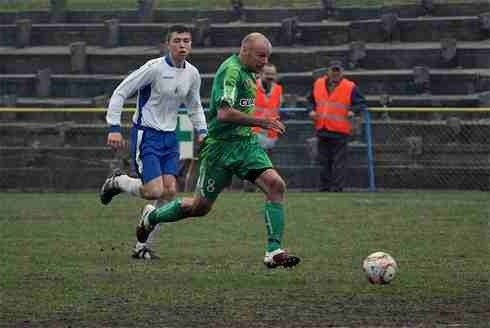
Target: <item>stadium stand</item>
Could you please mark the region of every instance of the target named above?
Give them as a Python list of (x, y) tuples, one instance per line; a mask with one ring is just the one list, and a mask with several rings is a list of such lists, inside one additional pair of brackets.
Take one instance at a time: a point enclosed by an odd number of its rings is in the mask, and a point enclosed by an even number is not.
[[(231, 53), (237, 51), (240, 38), (252, 31), (259, 31), (269, 36), (275, 46), (271, 61), (277, 65), (281, 82), (289, 96), (285, 107), (304, 108), (313, 79), (331, 59), (342, 60), (347, 68), (345, 75), (357, 83), (372, 107), (420, 107), (477, 108), (489, 105), (490, 75), (489, 17), (490, 6), (488, 2), (467, 2), (460, 4), (436, 4), (429, 9), (419, 5), (410, 5), (375, 8), (285, 8), (263, 9), (244, 7), (243, 17), (237, 22), (232, 10), (190, 10), (137, 8), (133, 10), (103, 11), (82, 11), (57, 9), (36, 12), (0, 13), (0, 107), (0, 190), (94, 190), (113, 166), (128, 166), (127, 157), (114, 155), (106, 151), (104, 113), (100, 111), (62, 111), (49, 109), (103, 108), (114, 88), (126, 75), (147, 60), (163, 53), (160, 43), (168, 25), (178, 22), (193, 26), (195, 43), (191, 60), (201, 71), (203, 79), (201, 92), (206, 106), (214, 71), (219, 63)], [(288, 133), (280, 141), (273, 155), (273, 159), (287, 179), (290, 188), (311, 189), (317, 186), (318, 169), (306, 142), (314, 133), (304, 111), (285, 112)], [(490, 138), (488, 112), (474, 112), (470, 110), (461, 117), (477, 117), (478, 124), (471, 123), (471, 128), (480, 131), (471, 141), (476, 144), (474, 153), (458, 148), (447, 148), (445, 161), (454, 162), (450, 175), (459, 172), (462, 159), (474, 160), (470, 155), (478, 156), (482, 168), (464, 188), (488, 188), (490, 166), (487, 147), (481, 148)], [(378, 160), (393, 166), (407, 165), (400, 155), (413, 156), (410, 152), (386, 144), (390, 122), (384, 113), (374, 113), (374, 139)], [(389, 169), (380, 166), (376, 176), (384, 188), (459, 188), (461, 184), (445, 181), (429, 183), (409, 169), (394, 176), (384, 171)], [(360, 137), (351, 143), (350, 187), (363, 189), (367, 187), (366, 168), (366, 146)], [(412, 121), (411, 132), (396, 138), (416, 136), (430, 138), (431, 128), (424, 119)], [(453, 143), (452, 139), (437, 141), (445, 145)], [(127, 104), (128, 108), (134, 107), (134, 99)], [(427, 168), (424, 174), (435, 168)]]

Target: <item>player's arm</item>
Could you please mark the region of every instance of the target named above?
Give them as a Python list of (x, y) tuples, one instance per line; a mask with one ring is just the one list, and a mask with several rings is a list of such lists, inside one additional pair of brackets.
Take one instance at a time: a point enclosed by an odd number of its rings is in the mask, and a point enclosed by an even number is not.
[(106, 144), (117, 150), (124, 148), (126, 143), (121, 133), (121, 115), (125, 100), (135, 93), (139, 88), (152, 83), (155, 73), (154, 64), (148, 62), (137, 70), (128, 75), (118, 86), (113, 93), (111, 97), (106, 115), (106, 121), (110, 127)]
[(260, 117), (258, 118), (248, 114), (242, 112), (233, 108), (226, 102), (222, 102), (222, 103), (217, 113), (217, 118), (219, 121), (241, 125), (248, 126), (257, 126), (266, 129), (272, 129), (282, 135), (285, 131), (285, 125), (276, 118), (266, 117)]
[(208, 131), (207, 126), (206, 120), (200, 97), (200, 92), (201, 80), (200, 76), (197, 71), (188, 94), (186, 98), (186, 105), (189, 110), (189, 117), (197, 134), (197, 139), (200, 144), (206, 136)]
[(233, 108), (233, 104), (236, 103), (237, 94), (237, 90), (239, 83), (239, 71), (236, 69), (230, 69), (226, 71), (223, 84), (222, 96), (220, 100), (220, 105), (217, 111), (217, 119), (222, 122), (230, 123), (247, 126), (257, 126), (266, 129), (272, 129), (283, 135), (285, 129), (284, 125), (277, 119), (265, 117), (258, 118), (240, 111)]

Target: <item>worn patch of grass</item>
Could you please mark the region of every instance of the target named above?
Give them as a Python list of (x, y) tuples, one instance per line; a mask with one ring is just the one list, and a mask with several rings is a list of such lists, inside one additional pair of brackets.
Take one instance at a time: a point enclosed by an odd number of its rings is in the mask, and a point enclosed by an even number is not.
[[(166, 225), (155, 246), (163, 260), (147, 263), (130, 260), (130, 251), (134, 242), (134, 228), (142, 202), (122, 195), (107, 207), (99, 205), (96, 195), (84, 193), (56, 194), (0, 193), (0, 307), (0, 327), (129, 327), (140, 326), (191, 327), (196, 326), (231, 327), (323, 327), (328, 325), (369, 326), (435, 325), (464, 324), (472, 327), (485, 326), (490, 320), (489, 290), (490, 210), (488, 194), (467, 192), (455, 193), (422, 192), (418, 193), (347, 193), (341, 194), (289, 193), (286, 207), (287, 219), (285, 245), (304, 259), (294, 270), (268, 270), (261, 264), (266, 232), (262, 216), (263, 198), (259, 193), (226, 193), (221, 196), (212, 212), (205, 218), (188, 220)], [(390, 286), (374, 286), (368, 284), (360, 268), (363, 257), (377, 249), (392, 253), (400, 265), (399, 275)]]

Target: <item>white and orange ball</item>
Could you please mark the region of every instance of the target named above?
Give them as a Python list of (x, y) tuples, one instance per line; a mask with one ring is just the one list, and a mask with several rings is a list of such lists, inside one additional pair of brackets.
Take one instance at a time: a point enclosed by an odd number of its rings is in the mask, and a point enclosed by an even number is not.
[(363, 261), (363, 269), (367, 277), (369, 282), (373, 284), (387, 284), (391, 282), (395, 277), (398, 270), (398, 266), (394, 258), (389, 254), (385, 252), (379, 251), (371, 254), (366, 257)]

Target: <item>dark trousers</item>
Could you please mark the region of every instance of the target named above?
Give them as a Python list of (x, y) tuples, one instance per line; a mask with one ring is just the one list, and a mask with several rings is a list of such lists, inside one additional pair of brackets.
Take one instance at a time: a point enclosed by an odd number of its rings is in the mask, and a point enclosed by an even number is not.
[(320, 176), (320, 181), (321, 183), (320, 190), (325, 191), (342, 191), (345, 185), (347, 169), (348, 136), (342, 137), (338, 137), (318, 136), (318, 157), (320, 165), (322, 166)]

